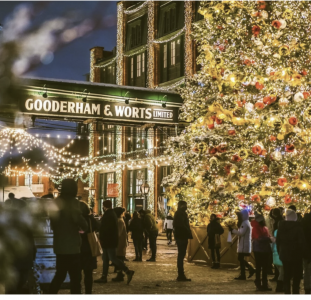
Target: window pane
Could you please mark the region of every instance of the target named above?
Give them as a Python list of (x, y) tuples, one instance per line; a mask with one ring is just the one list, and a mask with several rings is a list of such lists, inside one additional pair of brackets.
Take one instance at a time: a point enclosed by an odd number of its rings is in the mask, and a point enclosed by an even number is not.
[(142, 71), (144, 74), (145, 70), (145, 53), (142, 53)]
[(140, 77), (141, 75), (141, 54), (137, 55), (137, 77)]
[(134, 69), (134, 59), (135, 58), (131, 57), (131, 79), (133, 79), (134, 75), (133, 77), (134, 73), (133, 75)]
[(174, 41), (172, 42), (171, 43), (171, 64), (172, 66), (175, 65), (175, 54), (176, 56), (175, 49), (175, 41)]
[(129, 193), (132, 194), (133, 194), (133, 171), (129, 171), (129, 179), (130, 184), (129, 191), (130, 189)]

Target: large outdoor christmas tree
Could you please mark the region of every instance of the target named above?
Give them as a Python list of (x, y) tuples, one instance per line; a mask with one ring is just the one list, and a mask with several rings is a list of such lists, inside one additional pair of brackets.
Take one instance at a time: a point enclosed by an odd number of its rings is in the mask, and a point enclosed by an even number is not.
[(311, 3), (296, 1), (226, 1), (220, 2), (201, 2), (200, 12), (205, 19), (193, 26), (193, 36), (198, 46), (200, 54), (196, 62), (202, 66), (200, 72), (180, 90), (184, 102), (181, 119), (191, 123), (179, 137), (170, 140), (170, 153), (173, 158), (174, 173), (163, 182), (172, 201), (182, 199), (189, 202), (193, 220), (202, 221), (195, 216), (205, 211), (220, 212), (225, 216), (231, 214), (237, 208), (247, 207), (251, 210), (258, 209), (270, 210), (270, 208), (295, 204), (298, 210), (304, 212), (311, 202), (311, 97), (309, 68), (311, 64), (310, 42), (311, 30)]

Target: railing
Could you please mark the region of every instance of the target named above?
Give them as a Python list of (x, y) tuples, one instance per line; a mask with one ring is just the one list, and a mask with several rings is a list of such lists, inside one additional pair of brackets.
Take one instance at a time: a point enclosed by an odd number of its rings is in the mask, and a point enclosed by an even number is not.
[(139, 150), (138, 151), (128, 152), (123, 154), (123, 160), (127, 160), (146, 159), (151, 158), (158, 157), (162, 155), (165, 155), (165, 151), (168, 149), (165, 147), (158, 147), (160, 148), (155, 148)]

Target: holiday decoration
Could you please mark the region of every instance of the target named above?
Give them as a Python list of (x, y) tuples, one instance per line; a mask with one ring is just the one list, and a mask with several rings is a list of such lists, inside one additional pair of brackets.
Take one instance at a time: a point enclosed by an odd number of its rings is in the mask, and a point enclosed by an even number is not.
[[(227, 217), (233, 217), (236, 209), (249, 208), (266, 212), (275, 207), (289, 205), (294, 199), (298, 211), (303, 212), (311, 205), (311, 190), (309, 189), (311, 180), (311, 102), (310, 77), (309, 73), (311, 58), (309, 50), (311, 25), (311, 3), (306, 1), (233, 1), (219, 2), (203, 1), (198, 11), (204, 16), (204, 22), (193, 23), (193, 38), (198, 46), (199, 54), (197, 60), (200, 70), (193, 78), (185, 81), (184, 87), (179, 90), (184, 100), (180, 118), (191, 123), (178, 137), (171, 138), (169, 142), (169, 153), (172, 157), (173, 173), (169, 186), (173, 189), (180, 187), (179, 193), (173, 195), (175, 200), (186, 200), (189, 205), (191, 222), (198, 223), (197, 215), (212, 212), (217, 213), (226, 211)], [(207, 145), (200, 151), (193, 151), (201, 142)], [(200, 186), (190, 183), (199, 176)], [(172, 197), (173, 193), (167, 192), (168, 198)], [(183, 147), (174, 147), (176, 142)]]

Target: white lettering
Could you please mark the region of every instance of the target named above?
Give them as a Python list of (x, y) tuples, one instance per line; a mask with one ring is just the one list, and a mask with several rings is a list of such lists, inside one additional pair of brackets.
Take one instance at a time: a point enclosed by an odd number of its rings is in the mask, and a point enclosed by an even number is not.
[(125, 118), (126, 117), (131, 117), (131, 115), (132, 111), (130, 107), (126, 107), (124, 111)]
[(100, 115), (100, 104), (92, 104), (92, 114), (98, 113), (96, 114), (99, 115)]
[(67, 102), (63, 101), (61, 101), (60, 106), (60, 112), (67, 112)]
[(139, 109), (137, 107), (133, 107), (133, 112), (132, 117), (135, 118), (139, 118)]
[(33, 110), (33, 99), (27, 99), (25, 103), (25, 108), (28, 110)]
[(141, 116), (139, 117), (144, 118), (144, 114), (145, 108), (139, 108), (141, 112)]
[(110, 105), (105, 105), (104, 114), (104, 115), (109, 116), (113, 116), (112, 112), (110, 110)]
[(56, 101), (52, 101), (52, 112), (58, 112), (59, 110), (59, 105), (60, 107), (59, 102)]
[(83, 103), (81, 102), (76, 102), (76, 113), (84, 114), (83, 113)]
[(151, 109), (149, 108), (147, 109), (146, 110), (146, 119), (151, 119), (152, 115), (151, 113)]
[(52, 106), (51, 102), (49, 100), (45, 100), (43, 103), (43, 107), (44, 111), (50, 111)]
[(91, 111), (89, 103), (86, 103), (85, 105), (84, 114), (85, 114), (88, 113), (86, 114), (91, 114)]
[(42, 101), (40, 99), (36, 99), (38, 100), (35, 100), (34, 105), (34, 109), (38, 111), (40, 111), (42, 108)]
[(115, 106), (116, 114), (117, 117), (123, 117), (124, 107), (125, 106)]
[(68, 102), (68, 113), (75, 113), (75, 103), (73, 102)]

